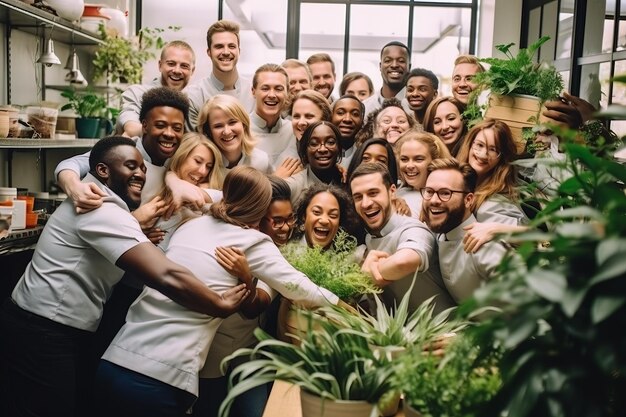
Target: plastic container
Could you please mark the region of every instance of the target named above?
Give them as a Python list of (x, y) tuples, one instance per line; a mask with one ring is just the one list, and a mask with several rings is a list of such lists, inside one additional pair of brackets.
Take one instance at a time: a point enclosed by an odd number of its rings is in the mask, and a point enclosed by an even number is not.
[(37, 226), (38, 222), (38, 213), (34, 212), (32, 213), (26, 213), (26, 228), (32, 228)]
[(0, 239), (6, 237), (10, 233), (12, 220), (13, 206), (0, 206)]
[(26, 201), (20, 200), (13, 200), (13, 214), (11, 228), (13, 230), (20, 230), (26, 228)]
[(17, 197), (17, 188), (7, 187), (0, 187), (0, 202), (12, 201), (13, 200)]
[(9, 118), (9, 128), (8, 133), (6, 137), (11, 138), (15, 138), (19, 137), (20, 125), (18, 121), (19, 117), (19, 109), (9, 106), (0, 106), (0, 118), (2, 114), (7, 114)]
[(34, 208), (34, 203), (35, 197), (33, 196), (29, 196), (21, 195), (16, 197), (18, 198), (16, 199), (26, 201), (26, 213), (32, 213)]
[(9, 120), (9, 116), (7, 112), (0, 112), (0, 138), (4, 138), (8, 137), (10, 124)]
[(54, 138), (58, 114), (58, 109), (54, 108), (33, 106), (26, 107), (26, 112), (28, 119), (28, 123), (32, 125), (34, 129), (39, 135), (42, 138)]

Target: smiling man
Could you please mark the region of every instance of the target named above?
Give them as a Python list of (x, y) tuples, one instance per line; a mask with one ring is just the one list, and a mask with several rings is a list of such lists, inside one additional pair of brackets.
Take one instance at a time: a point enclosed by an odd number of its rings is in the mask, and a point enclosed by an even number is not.
[(364, 105), (356, 96), (350, 95), (344, 95), (334, 102), (332, 106), (332, 111), (331, 122), (338, 128), (341, 133), (342, 152), (341, 166), (347, 169), (354, 154), (356, 148), (354, 145), (356, 135), (363, 126), (364, 118)]
[(199, 83), (190, 85), (185, 90), (190, 102), (188, 130), (195, 131), (198, 115), (204, 103), (217, 94), (226, 94), (236, 97), (249, 113), (254, 109), (254, 100), (251, 93), (251, 84), (249, 80), (239, 76), (237, 66), (240, 55), (240, 38), (239, 34), (240, 28), (237, 23), (227, 20), (219, 20), (209, 27), (207, 34), (207, 53), (212, 63), (212, 71), (210, 76), (202, 79)]
[(0, 328), (3, 336), (0, 345), (3, 384), (0, 390), (0, 406), (5, 416), (68, 416), (93, 414), (93, 410), (78, 409), (78, 403), (88, 397), (92, 384), (90, 349), (103, 312), (103, 307), (125, 270), (182, 305), (205, 314), (217, 313), (223, 317), (235, 311), (246, 292), (241, 286), (235, 292), (222, 296), (208, 289), (187, 269), (168, 260), (162, 252), (148, 240), (130, 211), (139, 206), (145, 181), (146, 169), (142, 156), (131, 139), (124, 137), (109, 137), (101, 140), (94, 146), (89, 158), (89, 171), (84, 180), (93, 184), (106, 196), (100, 207), (84, 214), (77, 214), (70, 199), (66, 199), (55, 211), (48, 221), (39, 239), (32, 259), (9, 299), (5, 301), (0, 312)]
[(258, 141), (258, 149), (262, 150), (268, 154), (273, 171), (278, 168), (278, 164), (282, 162), (278, 157), (290, 146), (296, 142), (291, 123), (281, 117), (288, 98), (288, 75), (284, 68), (276, 64), (264, 64), (256, 70), (253, 80), (252, 91), (256, 103), (254, 112), (250, 113), (251, 125), (251, 130)]
[(431, 102), (437, 97), (438, 93), (439, 82), (435, 74), (429, 70), (421, 68), (413, 68), (410, 72), (407, 78), (406, 85), (406, 96), (403, 101), (403, 105), (407, 104), (418, 122), (422, 125), (426, 110)]
[(405, 80), (410, 67), (410, 56), (408, 47), (400, 41), (393, 41), (388, 43), (381, 49), (381, 53), (379, 66), (383, 83), (382, 88), (364, 101), (366, 117), (371, 112), (381, 107), (384, 100), (395, 97), (401, 100), (405, 97)]
[(310, 56), (307, 61), (312, 78), (312, 85), (314, 90), (320, 92), (327, 99), (331, 102), (333, 101), (332, 96), (334, 89), (336, 78), (335, 65), (331, 57), (326, 53), (318, 53)]
[(117, 131), (129, 137), (141, 136), (142, 126), (139, 116), (142, 98), (145, 93), (149, 90), (156, 87), (167, 87), (175, 90), (180, 91), (186, 87), (195, 69), (195, 54), (190, 45), (183, 41), (177, 40), (166, 44), (162, 51), (158, 64), (161, 77), (154, 79), (150, 84), (138, 84), (129, 86), (122, 95), (122, 108), (117, 120)]
[(485, 71), (484, 70), (477, 57), (470, 55), (460, 55), (455, 59), (452, 77), (452, 93), (455, 98), (465, 104), (468, 104), (470, 93), (478, 87), (473, 81), (475, 74)]
[(454, 305), (446, 290), (440, 275), (436, 257), (435, 240), (433, 234), (419, 220), (394, 213), (392, 201), (396, 190), (386, 166), (379, 163), (364, 163), (355, 169), (350, 179), (350, 188), (356, 211), (367, 231), (366, 241), (367, 253), (362, 265), (362, 270), (372, 278), (373, 282), (384, 289), (382, 296), (385, 305), (391, 308), (400, 301), (410, 286), (413, 277), (417, 272), (417, 279), (409, 300), (409, 309), (413, 312), (424, 300), (436, 295), (435, 304), (437, 312)]
[(478, 175), (470, 165), (451, 159), (435, 159), (428, 167), (429, 174), (425, 186), (421, 191), (423, 199), (423, 215), (426, 223), (433, 232), (439, 234), (438, 251), (441, 271), (446, 287), (455, 300), (459, 303), (472, 296), (473, 291), (492, 277), (506, 251), (505, 245), (498, 241), (491, 241), (485, 244), (476, 253), (466, 253), (463, 248), (463, 238), (465, 234), (465, 227), (477, 221), (471, 210)]

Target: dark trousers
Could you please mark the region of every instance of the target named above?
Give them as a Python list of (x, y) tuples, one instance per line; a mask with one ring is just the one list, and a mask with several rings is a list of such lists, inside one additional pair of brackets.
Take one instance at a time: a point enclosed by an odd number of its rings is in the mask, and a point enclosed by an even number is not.
[(83, 394), (83, 390), (91, 384), (85, 382), (88, 347), (91, 341), (92, 333), (61, 324), (23, 310), (9, 298), (4, 301), (0, 313), (0, 405), (1, 415), (14, 417), (29, 416), (71, 417), (80, 415), (76, 406), (77, 401)]
[(101, 359), (96, 376), (94, 409), (97, 410), (96, 415), (103, 417), (184, 417), (186, 412), (192, 405), (196, 397), (190, 393), (152, 378)]

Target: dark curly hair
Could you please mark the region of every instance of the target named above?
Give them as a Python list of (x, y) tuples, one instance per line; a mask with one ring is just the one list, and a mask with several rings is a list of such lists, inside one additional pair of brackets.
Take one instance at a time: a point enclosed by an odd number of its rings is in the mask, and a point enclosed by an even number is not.
[(166, 87), (157, 87), (147, 91), (143, 96), (139, 117), (139, 121), (144, 121), (151, 110), (156, 107), (171, 107), (179, 110), (183, 113), (185, 120), (187, 120), (189, 111), (189, 102), (188, 98), (185, 94)]
[(394, 185), (398, 183), (398, 167), (394, 149), (390, 143), (385, 138), (369, 138), (357, 147), (348, 167), (347, 172), (347, 178), (350, 178), (355, 169), (362, 163), (363, 156), (368, 147), (372, 145), (380, 145), (386, 148), (388, 158), (387, 167)]
[(357, 134), (355, 138), (355, 143), (358, 144), (362, 143), (366, 140), (373, 137), (376, 130), (375, 126), (376, 126), (377, 119), (381, 111), (389, 107), (397, 107), (401, 109), (406, 113), (408, 122), (411, 129), (416, 127), (417, 123), (414, 116), (406, 112), (402, 105), (402, 101), (394, 97), (393, 98), (385, 99), (380, 108), (373, 110), (369, 113), (361, 129)]

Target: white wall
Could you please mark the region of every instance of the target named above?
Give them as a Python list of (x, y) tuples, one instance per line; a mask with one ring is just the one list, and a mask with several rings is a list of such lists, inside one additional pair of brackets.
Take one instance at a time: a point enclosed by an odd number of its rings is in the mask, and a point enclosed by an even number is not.
[(517, 51), (521, 32), (522, 0), (482, 0), (480, 3), (479, 15), (477, 56), (482, 57), (498, 56), (501, 53), (495, 49), (495, 45), (506, 44), (514, 42), (515, 46), (510, 49), (514, 53)]

